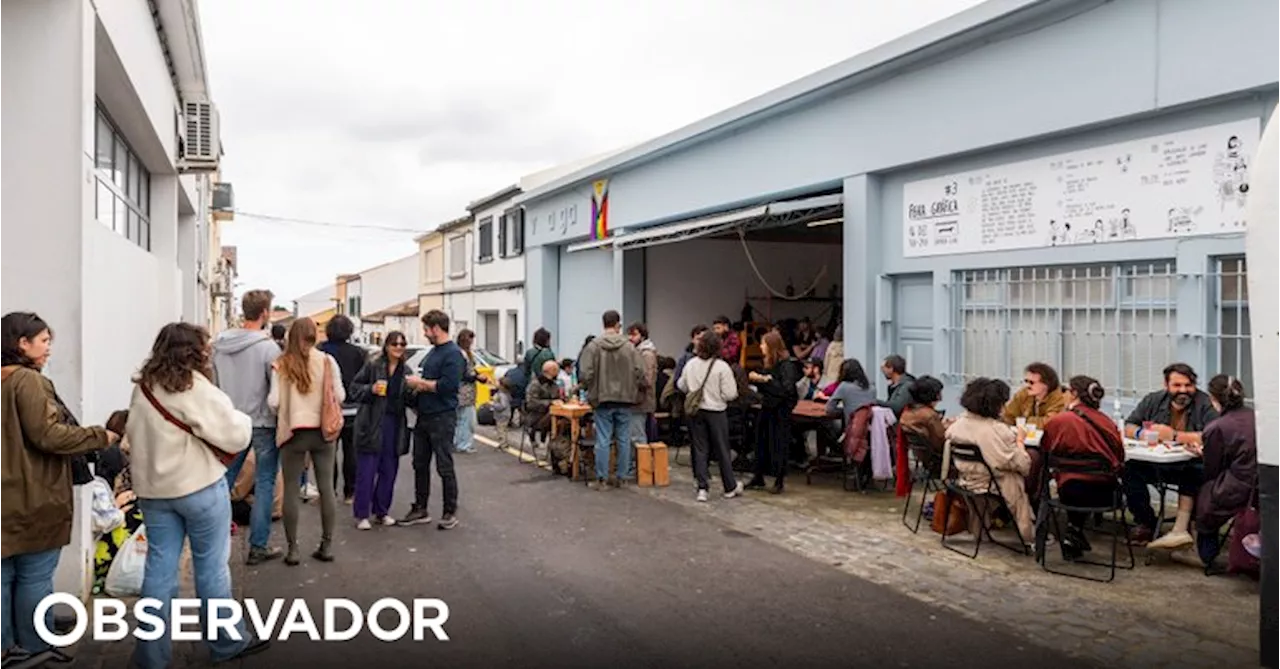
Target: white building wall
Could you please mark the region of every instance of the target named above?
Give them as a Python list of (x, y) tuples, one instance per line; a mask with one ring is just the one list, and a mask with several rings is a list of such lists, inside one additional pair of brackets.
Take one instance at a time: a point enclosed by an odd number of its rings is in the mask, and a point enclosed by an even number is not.
[(416, 298), (417, 294), (419, 267), (419, 255), (415, 254), (360, 272), (362, 303), (361, 310), (363, 314), (371, 314)]
[(310, 317), (335, 306), (336, 291), (334, 285), (330, 285), (298, 297), (293, 300), (295, 307), (295, 316), (300, 317)]
[[(3, 17), (2, 54), (3, 194), (2, 310), (38, 312), (55, 330), (55, 352), (46, 371), (71, 410), (84, 425), (102, 424), (111, 412), (128, 406), (132, 376), (144, 359), (160, 326), (183, 316), (183, 297), (195, 283), (194, 274), (182, 272), (178, 264), (179, 185), (174, 163), (177, 100), (146, 0), (121, 0), (95, 4), (89, 0), (5, 0)], [(150, 251), (97, 221), (95, 141), (98, 100), (142, 165), (150, 172)], [(87, 598), (91, 584), (93, 539), (83, 518), (88, 501), (79, 489), (71, 544), (63, 551), (54, 588)], [(194, 215), (189, 195), (181, 214)]]

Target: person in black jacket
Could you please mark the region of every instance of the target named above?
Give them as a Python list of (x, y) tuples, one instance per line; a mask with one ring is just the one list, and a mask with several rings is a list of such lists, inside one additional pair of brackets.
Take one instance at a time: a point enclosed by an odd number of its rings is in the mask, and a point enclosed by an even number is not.
[(408, 452), (408, 432), (405, 401), (408, 394), (404, 380), (406, 372), (405, 353), (407, 342), (404, 333), (393, 331), (387, 335), (381, 354), (363, 366), (349, 386), (358, 409), (354, 422), (354, 449), (358, 455), (353, 512), (360, 530), (372, 529), (370, 514), (378, 524), (389, 526), (397, 522), (389, 515), (400, 457)]
[(765, 361), (765, 373), (750, 372), (748, 379), (757, 386), (762, 398), (754, 477), (746, 487), (759, 489), (765, 486), (764, 476), (767, 464), (771, 464), (775, 481), (771, 493), (782, 493), (791, 435), (790, 416), (799, 400), (797, 386), (802, 374), (797, 363), (790, 355), (782, 337), (778, 332), (772, 331), (763, 336), (761, 346)]
[(343, 405), (344, 425), (340, 437), (342, 458), (341, 467), (335, 467), (333, 488), (338, 489), (338, 475), (340, 469), (342, 477), (344, 502), (352, 505), (357, 481), (357, 457), (353, 431), (358, 405), (353, 399), (352, 382), (368, 360), (368, 354), (364, 348), (348, 342), (354, 331), (353, 322), (345, 315), (335, 315), (325, 326), (326, 341), (317, 348), (335, 358), (339, 367), (347, 400)]

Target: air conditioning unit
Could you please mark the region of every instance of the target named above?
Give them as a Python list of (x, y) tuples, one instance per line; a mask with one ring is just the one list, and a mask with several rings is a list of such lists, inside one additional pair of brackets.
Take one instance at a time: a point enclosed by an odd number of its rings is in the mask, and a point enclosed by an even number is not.
[(221, 153), (218, 113), (215, 104), (206, 100), (187, 100), (183, 103), (181, 143), (178, 165), (179, 171), (186, 173), (195, 172), (209, 172), (217, 170)]

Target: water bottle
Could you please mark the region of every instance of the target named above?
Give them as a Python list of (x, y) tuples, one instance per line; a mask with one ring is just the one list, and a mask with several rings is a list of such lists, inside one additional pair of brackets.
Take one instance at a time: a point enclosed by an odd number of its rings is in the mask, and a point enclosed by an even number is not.
[(1118, 429), (1123, 437), (1125, 433), (1125, 418), (1121, 410), (1120, 400), (1116, 397), (1113, 401), (1113, 418), (1115, 421)]

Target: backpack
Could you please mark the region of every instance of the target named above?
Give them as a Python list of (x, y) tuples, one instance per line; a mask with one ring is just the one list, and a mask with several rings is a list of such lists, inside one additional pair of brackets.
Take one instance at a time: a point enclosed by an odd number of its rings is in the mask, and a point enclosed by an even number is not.
[(702, 383), (697, 389), (691, 391), (685, 396), (683, 406), (685, 416), (691, 418), (699, 412), (704, 390), (711, 374), (715, 367), (716, 363), (722, 361), (714, 357), (710, 361)]

